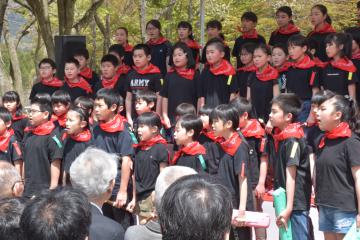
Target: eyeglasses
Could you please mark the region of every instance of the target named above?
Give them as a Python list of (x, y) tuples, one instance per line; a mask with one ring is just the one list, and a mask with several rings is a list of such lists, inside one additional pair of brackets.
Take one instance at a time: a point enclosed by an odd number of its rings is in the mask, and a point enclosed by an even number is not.
[(28, 114), (34, 114), (39, 112), (43, 112), (43, 111), (35, 109), (29, 109), (28, 112)]

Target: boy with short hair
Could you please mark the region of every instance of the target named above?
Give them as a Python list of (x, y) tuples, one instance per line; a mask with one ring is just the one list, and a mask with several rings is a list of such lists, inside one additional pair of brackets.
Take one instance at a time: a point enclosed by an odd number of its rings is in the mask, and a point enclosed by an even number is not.
[[(125, 63), (124, 61), (126, 53), (124, 48), (122, 45), (118, 44), (114, 44), (109, 47), (108, 54), (114, 55), (118, 60), (117, 73), (119, 75), (125, 75), (131, 70), (131, 66), (126, 64)], [(131, 55), (131, 62), (133, 61)], [(131, 54), (132, 50), (130, 53)]]
[(60, 134), (60, 136), (62, 136), (66, 127), (66, 116), (69, 109), (71, 105), (71, 99), (70, 95), (66, 92), (62, 90), (57, 90), (52, 94), (51, 99), (52, 108), (53, 112), (52, 119), (51, 119), (54, 123), (56, 127), (56, 128)]
[(145, 112), (149, 112), (153, 111), (156, 105), (157, 96), (156, 95), (154, 92), (147, 90), (141, 90), (139, 91), (138, 91), (135, 97), (135, 109), (138, 116)]
[(277, 218), (277, 226), (287, 228), (287, 224), (290, 219), (292, 226), (292, 235), (294, 240), (303, 239), (311, 239), (312, 234), (310, 228), (310, 220), (309, 215), (311, 192), (312, 185), (311, 180), (309, 157), (309, 152), (303, 130), (301, 125), (295, 122), (301, 110), (301, 103), (295, 94), (282, 94), (273, 99), (271, 110), (269, 117), (271, 124), (275, 128), (273, 136), (274, 140), (275, 158), (273, 165), (274, 173), (274, 189), (281, 187), (285, 189), (287, 202), (286, 209), (281, 212)]
[[(120, 106), (121, 97), (114, 90), (103, 88), (97, 92), (94, 103), (94, 112), (99, 123), (93, 130), (94, 145), (99, 148), (111, 153), (117, 154), (121, 159), (121, 163), (119, 167), (114, 189), (110, 200), (114, 202), (113, 205), (106, 204), (102, 207), (105, 215), (119, 222), (126, 229), (129, 225), (130, 227), (131, 213), (121, 208), (127, 208), (127, 210), (132, 211), (135, 204), (135, 192), (132, 192), (130, 181), (132, 174), (131, 168), (132, 164), (131, 156), (134, 154), (133, 143), (131, 136), (125, 125), (126, 123), (123, 117), (118, 114)], [(129, 194), (133, 194), (132, 198)]]
[(93, 71), (89, 66), (88, 68), (89, 60), (89, 53), (87, 49), (85, 48), (78, 48), (77, 50), (76, 48), (73, 54), (73, 57), (79, 61), (80, 69), (80, 73), (79, 75), (85, 79), (91, 86), (93, 88), (96, 84), (100, 80), (98, 75), (97, 75), (95, 71)]

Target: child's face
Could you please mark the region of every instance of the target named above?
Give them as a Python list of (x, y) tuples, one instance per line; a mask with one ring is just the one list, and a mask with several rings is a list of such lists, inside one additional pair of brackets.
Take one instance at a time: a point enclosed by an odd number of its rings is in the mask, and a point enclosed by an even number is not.
[(5, 123), (1, 118), (0, 121), (0, 136), (1, 136), (6, 132), (7, 128), (9, 128), (11, 124), (11, 122), (7, 123)]
[(331, 42), (326, 44), (326, 53), (329, 58), (332, 58), (339, 54), (340, 49), (334, 42)]
[(336, 111), (336, 110), (333, 104), (333, 100), (329, 99), (324, 102), (320, 105), (316, 115), (320, 129), (324, 131), (330, 131), (340, 123), (341, 115), (340, 111)]
[(182, 68), (186, 67), (188, 61), (187, 56), (182, 49), (178, 48), (176, 48), (173, 53), (173, 62), (175, 66), (175, 67)]
[(283, 129), (286, 125), (288, 122), (287, 116), (285, 115), (284, 111), (280, 108), (278, 104), (272, 104), (271, 111), (269, 115), (269, 119), (273, 127), (277, 127), (281, 129)]
[(316, 7), (311, 10), (310, 19), (313, 26), (316, 26), (323, 23), (325, 20), (327, 16), (328, 15), (325, 15)]
[(297, 61), (301, 59), (304, 55), (307, 49), (307, 47), (306, 46), (302, 47), (300, 46), (290, 45), (288, 48), (289, 56), (292, 60)]
[(39, 72), (40, 78), (44, 79), (48, 79), (53, 77), (56, 72), (56, 69), (53, 69), (51, 65), (48, 63), (43, 63), (40, 65)]
[(145, 112), (150, 112), (151, 110), (151, 106), (147, 102), (142, 99), (136, 99), (135, 105), (135, 109), (137, 114), (140, 115)]
[(15, 101), (5, 101), (3, 104), (6, 109), (11, 113), (12, 113), (12, 114), (16, 112), (17, 108), (20, 105)]
[(136, 50), (135, 50), (133, 54), (133, 59), (135, 66), (139, 68), (143, 68), (147, 66), (148, 66), (149, 63), (151, 59), (151, 55), (147, 56), (146, 55), (144, 51), (145, 50), (140, 49)]
[(85, 68), (88, 64), (88, 60), (83, 56), (74, 56), (75, 59), (79, 61), (80, 69), (81, 69)]
[(253, 30), (254, 28), (255, 30), (256, 24), (256, 23), (250, 20), (244, 19), (241, 21), (242, 31), (245, 32), (249, 32)]
[(103, 121), (106, 122), (110, 120), (116, 113), (117, 108), (116, 105), (115, 105), (108, 107), (104, 100), (105, 99), (95, 99), (94, 104), (94, 113), (96, 117), (99, 121)]
[(264, 66), (269, 62), (270, 58), (262, 49), (255, 49), (253, 57), (254, 65), (258, 68), (260, 68)]
[(177, 29), (180, 41), (181, 40), (186, 40), (188, 39), (190, 34), (191, 34), (191, 31), (187, 28), (185, 28), (181, 27)]
[(137, 132), (140, 139), (140, 141), (147, 141), (154, 137), (157, 133), (157, 127), (151, 127), (147, 125), (143, 124), (140, 124), (138, 127)]
[(206, 29), (207, 35), (209, 40), (216, 37), (220, 37), (219, 36), (221, 32), (218, 28), (214, 28), (210, 27)]
[(67, 77), (70, 81), (73, 80), (77, 79), (80, 72), (80, 69), (75, 65), (77, 64), (71, 63), (66, 63), (65, 66), (65, 73), (66, 79)]
[(272, 52), (272, 57), (271, 55), (272, 60), (272, 64), (273, 63), (275, 67), (279, 67), (283, 65), (287, 59), (287, 57), (285, 53), (282, 49), (278, 48), (274, 48)]
[(287, 26), (289, 23), (291, 19), (286, 13), (282, 12), (278, 12), (276, 15), (276, 19), (277, 23), (280, 28), (283, 27)]
[(71, 110), (67, 113), (66, 124), (66, 130), (67, 134), (71, 135), (75, 135), (80, 133), (82, 130), (84, 126), (85, 128), (86, 123), (85, 121), (81, 121), (79, 114), (76, 112)]
[(201, 121), (202, 119), (203, 127), (204, 129), (208, 129), (210, 128), (209, 123), (209, 116), (205, 114), (201, 114), (200, 117)]
[(40, 110), (39, 105), (35, 104), (32, 104), (30, 108), (28, 117), (30, 125), (34, 127), (41, 125), (43, 123), (48, 121), (49, 112), (46, 111), (44, 112)]
[(311, 113), (314, 118), (316, 118), (317, 113), (319, 109), (319, 105), (317, 104), (312, 103), (311, 106)]
[(216, 48), (216, 46), (212, 45), (208, 45), (206, 49), (206, 58), (209, 64), (214, 64), (218, 63), (222, 60), (224, 56), (224, 52), (223, 52)]
[(116, 74), (116, 67), (110, 62), (102, 62), (101, 65), (101, 71), (102, 77), (106, 79), (110, 79), (114, 77)]
[(220, 119), (213, 119), (212, 124), (212, 128), (214, 131), (215, 135), (219, 137), (223, 137), (226, 132), (227, 129), (226, 129), (224, 121)]
[(359, 51), (359, 46), (355, 40), (352, 40), (352, 53), (355, 53)]
[(52, 106), (53, 111), (56, 116), (62, 116), (62, 115), (67, 113), (70, 104), (65, 105), (67, 104), (59, 103), (59, 102), (57, 103), (53, 103)]
[(253, 61), (253, 54), (252, 54), (248, 52), (244, 49), (242, 51), (241, 49), (240, 59), (242, 64), (246, 65), (244, 66), (251, 65)]
[(176, 142), (177, 145), (183, 145), (190, 141), (192, 141), (192, 134), (191, 136), (190, 131), (187, 132), (185, 128), (182, 127), (180, 122), (178, 121), (176, 124), (174, 134), (174, 138)]
[(151, 24), (148, 24), (147, 28), (146, 26), (146, 31), (149, 38), (152, 39), (158, 39), (160, 36), (160, 30)]
[(115, 37), (114, 35), (115, 40), (118, 44), (122, 44), (120, 45), (126, 44), (127, 40), (127, 36), (125, 30), (123, 29), (117, 29), (115, 33)]
[(243, 113), (243, 114), (239, 116), (239, 125), (240, 129), (244, 128), (244, 126), (245, 128), (248, 122), (248, 115), (247, 113)]

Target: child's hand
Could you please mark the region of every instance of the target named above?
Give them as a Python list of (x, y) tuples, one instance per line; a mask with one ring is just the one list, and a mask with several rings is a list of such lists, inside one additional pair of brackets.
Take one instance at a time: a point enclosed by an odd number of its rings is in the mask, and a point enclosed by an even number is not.
[(133, 198), (128, 204), (126, 207), (126, 210), (131, 213), (133, 213), (135, 208), (136, 202), (137, 201)]
[(291, 213), (291, 211), (289, 211), (286, 209), (282, 211), (279, 215), (276, 220), (276, 223), (279, 228), (282, 227), (284, 227), (287, 231), (288, 227), (287, 223), (290, 217)]
[(163, 120), (165, 124), (165, 128), (167, 129), (171, 128), (171, 125), (170, 120), (166, 115), (163, 119)]
[(258, 184), (255, 189), (255, 194), (257, 198), (262, 198), (265, 193), (265, 185), (263, 184)]
[(232, 225), (238, 227), (244, 227), (246, 222), (245, 213), (245, 211), (240, 211), (239, 209), (238, 216), (235, 217), (232, 221)]
[(358, 212), (358, 215), (356, 217), (356, 223), (358, 230), (360, 227), (360, 215)]
[(273, 127), (269, 119), (268, 122), (267, 122), (265, 127), (265, 131), (267, 134), (271, 134), (271, 133), (273, 129)]
[(119, 208), (121, 208), (126, 205), (127, 199), (127, 192), (123, 192), (119, 191), (116, 198), (116, 201), (115, 201), (113, 206)]

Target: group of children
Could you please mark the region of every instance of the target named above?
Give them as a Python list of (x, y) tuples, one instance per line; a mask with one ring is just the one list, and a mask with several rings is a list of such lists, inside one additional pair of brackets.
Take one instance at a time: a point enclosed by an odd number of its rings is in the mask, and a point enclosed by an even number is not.
[[(256, 32), (257, 17), (252, 11), (242, 14), (241, 36), (237, 38), (232, 52), (225, 42), (220, 21), (214, 20), (207, 23), (208, 40), (200, 56), (201, 47), (194, 39), (191, 25), (187, 22), (178, 23), (179, 40), (174, 46), (162, 35), (160, 21), (152, 20), (146, 24), (149, 42), (132, 47), (127, 41), (128, 33), (126, 28), (117, 28), (116, 42), (101, 59), (100, 77), (88, 66), (89, 54), (86, 49), (76, 49), (73, 58), (66, 59), (64, 80), (56, 79), (56, 63), (47, 57), (39, 63), (39, 82), (33, 86), (30, 96), (31, 106), (24, 112), (18, 95), (15, 91), (6, 92), (1, 99), (4, 107), (0, 107), (0, 156), (14, 164), (25, 180), (25, 196), (30, 197), (38, 194), (41, 190), (71, 184), (68, 173), (73, 160), (90, 145), (119, 156), (118, 172), (111, 198), (103, 207), (104, 214), (122, 224), (125, 229), (133, 223), (132, 213), (137, 213), (141, 224), (153, 217), (154, 204), (152, 200), (156, 179), (160, 171), (168, 165), (188, 166), (201, 173), (213, 176), (231, 192), (234, 208), (241, 210), (236, 220), (243, 225), (245, 210), (261, 211), (262, 199), (267, 191), (281, 187), (286, 190), (287, 204), (276, 220), (279, 227), (287, 227), (288, 220), (295, 226), (292, 230), (293, 239), (313, 239), (312, 226), (309, 213), (313, 185), (320, 217), (319, 226), (326, 239), (341, 239), (355, 221), (360, 227), (360, 174), (360, 143), (357, 116), (357, 102), (360, 98), (356, 66), (360, 66), (360, 28), (350, 28), (343, 33), (335, 33), (325, 6), (318, 4), (311, 9), (311, 21), (315, 29), (305, 37), (293, 23), (291, 8), (284, 6), (277, 9), (276, 16), (279, 28), (271, 34), (269, 45), (265, 45), (265, 39)], [(245, 226), (231, 229), (231, 239), (251, 239), (251, 228)], [(266, 229), (256, 228), (256, 239), (266, 239)], [(231, 53), (236, 59), (236, 69), (229, 63)], [(199, 71), (200, 63), (204, 63), (203, 71)]]

